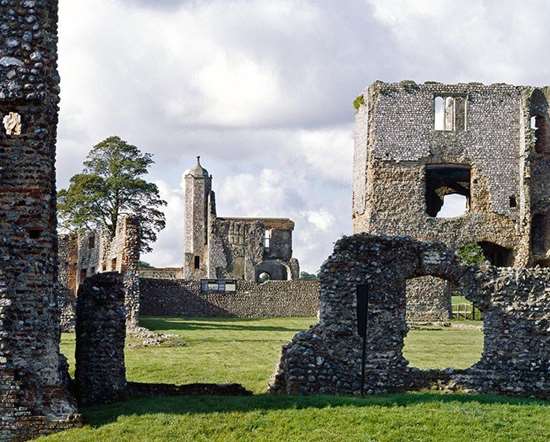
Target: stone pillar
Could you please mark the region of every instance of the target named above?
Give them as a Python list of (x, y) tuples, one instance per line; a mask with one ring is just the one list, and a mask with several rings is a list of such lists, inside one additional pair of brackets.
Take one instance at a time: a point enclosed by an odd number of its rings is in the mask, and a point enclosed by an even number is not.
[(59, 81), (57, 70), (57, 20), (58, 2), (54, 0), (2, 0), (0, 6), (0, 279), (0, 440), (24, 440), (77, 425), (79, 421), (76, 406), (66, 387), (67, 374), (65, 362), (59, 351), (59, 309), (57, 305), (57, 256), (55, 162), (56, 128), (58, 119)]
[(122, 266), (121, 271), (124, 276), (125, 303), (127, 319), (126, 326), (129, 330), (135, 329), (138, 325), (139, 316), (140, 294), (140, 290), (139, 286), (140, 282), (138, 267), (140, 256), (140, 242), (141, 240), (139, 219), (135, 217), (125, 217), (122, 221), (124, 224), (124, 243), (122, 253)]
[(126, 331), (125, 292), (123, 286), (123, 276), (117, 272), (97, 274), (86, 279), (80, 286), (77, 299), (76, 336), (76, 368), (75, 377), (78, 395), (79, 403), (83, 405), (101, 404), (122, 398), (125, 394), (127, 385), (125, 374), (124, 349)]

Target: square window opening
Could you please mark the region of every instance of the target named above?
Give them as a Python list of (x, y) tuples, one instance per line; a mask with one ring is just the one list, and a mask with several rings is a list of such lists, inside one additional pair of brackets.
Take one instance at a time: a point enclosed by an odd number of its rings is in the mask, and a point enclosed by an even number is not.
[(448, 165), (443, 164), (441, 165), (430, 165), (426, 167), (425, 175), (426, 189), (426, 211), (429, 216), (439, 218), (453, 218), (465, 215), (469, 210), (471, 203), (470, 185), (471, 177), (470, 166), (450, 164)]

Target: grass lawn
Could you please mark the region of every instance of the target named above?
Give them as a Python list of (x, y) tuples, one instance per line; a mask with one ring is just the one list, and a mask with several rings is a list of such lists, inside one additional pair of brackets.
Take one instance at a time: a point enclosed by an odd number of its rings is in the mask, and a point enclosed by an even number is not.
[[(211, 319), (146, 318), (141, 322), (148, 328), (180, 335), (186, 341), (186, 346), (126, 349), (128, 380), (172, 383), (205, 382), (238, 382), (255, 392), (255, 396), (242, 398), (184, 397), (141, 399), (83, 410), (87, 424), (84, 428), (58, 434), (42, 439), (52, 441), (244, 441), (248, 440), (267, 441), (470, 441), (550, 441), (550, 403), (526, 399), (514, 399), (484, 395), (446, 395), (434, 393), (413, 393), (362, 398), (320, 396), (306, 397), (269, 396), (263, 393), (279, 357), (281, 345), (286, 342), (299, 330), (306, 329), (314, 319), (228, 320)], [(419, 367), (465, 367), (479, 359), (482, 339), (481, 329), (461, 320), (461, 327), (436, 330), (412, 330), (407, 337), (405, 353), (413, 365)], [(62, 349), (73, 366), (74, 336), (63, 335)]]

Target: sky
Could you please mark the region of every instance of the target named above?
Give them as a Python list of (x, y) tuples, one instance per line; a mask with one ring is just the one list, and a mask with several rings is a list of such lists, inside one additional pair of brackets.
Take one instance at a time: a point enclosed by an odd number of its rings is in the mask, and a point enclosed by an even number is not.
[[(182, 176), (200, 154), (203, 166), (213, 175), (219, 216), (287, 217), (295, 220), (294, 254), (307, 272), (316, 272), (340, 236), (351, 233), (351, 185), (353, 145), (354, 98), (375, 80), (505, 83), (543, 85), (550, 82), (550, 66), (545, 57), (550, 31), (545, 19), (550, 16), (550, 2), (539, 0), (348, 0), (341, 2), (327, 0), (60, 0), (59, 68), (62, 80), (57, 164), (59, 188), (66, 186), (71, 176), (79, 172), (89, 148), (113, 134), (155, 155), (149, 179), (157, 184), (166, 202), (167, 228), (160, 233), (153, 252), (141, 258), (156, 266), (181, 266), (183, 259), (183, 199)], [(452, 203), (446, 217), (460, 212), (461, 200)]]

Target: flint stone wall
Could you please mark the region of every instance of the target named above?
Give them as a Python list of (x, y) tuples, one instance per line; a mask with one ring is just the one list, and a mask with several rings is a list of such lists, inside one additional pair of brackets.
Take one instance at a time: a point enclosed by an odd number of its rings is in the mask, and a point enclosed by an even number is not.
[[(57, 24), (58, 2), (54, 0), (1, 0), (0, 5), (0, 257), (0, 385), (0, 440), (23, 440), (79, 425), (79, 417), (75, 403), (67, 388), (67, 365), (59, 350), (59, 311), (56, 300), (57, 256), (55, 165), (56, 137), (59, 95), (59, 78), (57, 70)], [(21, 125), (7, 128), (3, 123), (12, 112), (19, 114)]]
[[(489, 266), (482, 268), (464, 266), (453, 252), (441, 243), (416, 241), (406, 237), (377, 237), (366, 234), (358, 234), (338, 241), (332, 254), (321, 268), (320, 322), (308, 331), (298, 333), (283, 349), (280, 364), (270, 388), (270, 392), (293, 394), (359, 394), (361, 382), (361, 339), (357, 333), (357, 285), (367, 284), (369, 292), (368, 330), (366, 372), (366, 390), (370, 393), (400, 391), (451, 382), (460, 387), (480, 392), (492, 392), (550, 397), (550, 269), (530, 269), (497, 268)], [(406, 280), (421, 276), (432, 276), (446, 279), (460, 289), (464, 296), (485, 314), (484, 327), (485, 341), (481, 360), (468, 370), (442, 371), (423, 371), (410, 367), (402, 352), (407, 331), (406, 316)]]
[[(353, 232), (380, 235), (407, 235), (419, 240), (438, 240), (454, 248), (470, 243), (488, 242), (510, 250), (514, 267), (531, 267), (537, 264), (547, 268), (550, 264), (550, 188), (547, 184), (550, 176), (550, 140), (547, 129), (550, 119), (548, 100), (550, 89), (546, 87), (517, 86), (505, 84), (484, 85), (480, 83), (445, 84), (434, 82), (420, 84), (410, 81), (387, 83), (377, 81), (362, 93), (364, 103), (356, 114), (353, 184)], [(470, 166), (470, 207), (463, 216), (452, 218), (435, 218), (427, 214), (426, 167), (441, 164)], [(435, 97), (455, 97), (465, 101), (466, 114), (456, 118), (466, 123), (455, 130), (436, 130)], [(425, 290), (437, 305), (444, 305), (449, 295), (427, 283)], [(540, 117), (538, 130), (530, 125), (533, 116)], [(533, 247), (534, 237), (539, 238), (540, 250)], [(535, 215), (539, 221), (539, 231), (535, 231)], [(410, 317), (411, 321), (426, 319), (422, 313), (419, 318)]]
[(120, 272), (124, 277), (124, 286), (126, 291), (127, 327), (131, 329), (137, 327), (139, 307), (139, 273), (138, 264), (140, 257), (140, 240), (139, 221), (135, 217), (121, 216), (118, 222), (115, 237), (111, 239), (107, 233), (101, 229), (90, 232), (74, 233), (60, 236), (59, 254), (60, 268), (58, 279), (59, 286), (58, 301), (61, 307), (61, 331), (73, 331), (75, 324), (75, 310), (77, 290), (86, 278), (100, 272)]
[(441, 323), (445, 323), (450, 320), (452, 312), (452, 287), (450, 283), (442, 279), (429, 276), (419, 277), (420, 278), (411, 279), (406, 282), (406, 316), (407, 322), (413, 323), (418, 322)]
[(125, 292), (123, 288), (123, 276), (117, 273), (108, 272), (95, 275), (86, 279), (80, 286), (77, 297), (76, 348), (75, 354), (76, 362), (75, 378), (79, 403), (85, 406), (109, 402), (125, 395), (126, 385), (124, 354), (126, 326)]
[(261, 284), (245, 281), (237, 281), (237, 291), (233, 293), (201, 293), (199, 281), (148, 279), (141, 279), (140, 284), (141, 293), (140, 308), (140, 314), (148, 316), (224, 317), (258, 318), (267, 317), (304, 317), (317, 316), (319, 308), (319, 282), (299, 280), (291, 281), (271, 281)]

